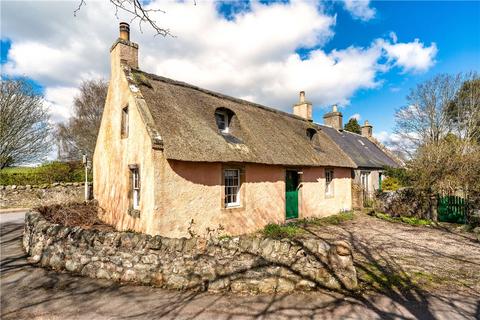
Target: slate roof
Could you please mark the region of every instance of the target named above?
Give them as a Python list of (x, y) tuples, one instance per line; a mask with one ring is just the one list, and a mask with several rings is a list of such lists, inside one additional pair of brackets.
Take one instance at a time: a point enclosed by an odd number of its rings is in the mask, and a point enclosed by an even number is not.
[[(299, 117), (274, 109), (193, 86), (188, 84), (136, 70), (132, 70), (133, 77), (151, 113), (156, 131), (161, 135), (165, 158), (186, 161), (215, 162), (243, 162), (290, 166), (331, 166), (355, 168), (355, 163), (323, 131), (318, 125)], [(235, 113), (230, 128), (230, 134), (222, 134), (217, 128), (214, 115), (217, 108), (225, 108)], [(306, 132), (310, 128), (318, 130), (313, 142), (308, 138)]]
[(344, 152), (348, 155), (359, 168), (381, 169), (386, 166), (395, 167), (399, 167), (399, 164), (376, 144), (369, 139), (358, 134), (345, 131), (340, 131), (328, 126), (323, 125), (319, 125), (323, 130), (335, 143), (341, 147)]

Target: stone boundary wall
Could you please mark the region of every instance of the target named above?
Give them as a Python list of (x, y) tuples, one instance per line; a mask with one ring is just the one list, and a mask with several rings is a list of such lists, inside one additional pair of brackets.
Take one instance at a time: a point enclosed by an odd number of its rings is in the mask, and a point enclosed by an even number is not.
[(375, 205), (376, 210), (395, 216), (406, 216), (410, 217), (412, 216), (427, 219), (431, 219), (435, 217), (436, 206), (429, 197), (425, 193), (412, 188), (406, 187), (407, 188), (402, 188), (395, 191), (386, 191), (376, 194)]
[(320, 239), (300, 241), (264, 239), (249, 237), (238, 237), (218, 239), (190, 238), (168, 238), (128, 232), (112, 232), (83, 229), (79, 227), (67, 227), (51, 223), (34, 210), (26, 214), (23, 244), (31, 262), (57, 270), (65, 270), (90, 277), (145, 284), (172, 289), (186, 289), (216, 291), (226, 291), (250, 293), (288, 292), (296, 290), (313, 290), (317, 288), (325, 288), (347, 290), (354, 289), (358, 284), (349, 243), (341, 241), (330, 244)]
[(36, 185), (27, 185), (23, 186), (19, 185), (8, 185), (6, 186), (0, 185), (0, 208), (30, 208), (42, 205), (50, 205), (59, 203), (74, 202), (80, 202), (84, 201), (84, 183), (76, 182), (72, 183), (59, 183)]

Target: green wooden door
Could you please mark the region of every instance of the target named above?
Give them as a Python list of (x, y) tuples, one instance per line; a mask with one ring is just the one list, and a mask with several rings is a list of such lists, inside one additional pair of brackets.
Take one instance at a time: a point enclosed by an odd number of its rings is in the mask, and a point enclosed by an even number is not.
[(286, 174), (286, 219), (298, 218), (298, 174), (296, 171), (287, 171)]

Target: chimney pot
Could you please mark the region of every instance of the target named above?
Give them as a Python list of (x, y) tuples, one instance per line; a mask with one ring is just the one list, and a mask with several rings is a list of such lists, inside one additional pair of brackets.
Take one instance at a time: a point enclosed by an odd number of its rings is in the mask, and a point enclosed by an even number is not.
[(297, 116), (301, 117), (309, 121), (312, 121), (312, 104), (309, 102), (305, 100), (305, 91), (300, 91), (299, 95), (300, 97), (300, 101), (296, 104), (293, 107), (293, 114)]
[(130, 28), (128, 23), (124, 22), (120, 22), (119, 26), (120, 34), (120, 39), (128, 41), (130, 41)]
[(127, 65), (132, 68), (138, 68), (138, 44), (134, 43), (130, 41), (130, 28), (128, 23), (124, 22), (120, 22), (119, 27), (120, 34), (110, 49), (111, 60), (111, 64), (112, 70), (116, 69), (119, 65)]
[(336, 104), (335, 103), (332, 107), (332, 111), (328, 113), (327, 113), (323, 116), (325, 124), (334, 128), (338, 130), (342, 130), (343, 128), (343, 116), (341, 112), (339, 112)]
[(300, 102), (305, 102), (305, 91), (300, 91)]
[(367, 119), (364, 124), (361, 128), (361, 135), (368, 138), (371, 138), (373, 134), (373, 127), (369, 123)]

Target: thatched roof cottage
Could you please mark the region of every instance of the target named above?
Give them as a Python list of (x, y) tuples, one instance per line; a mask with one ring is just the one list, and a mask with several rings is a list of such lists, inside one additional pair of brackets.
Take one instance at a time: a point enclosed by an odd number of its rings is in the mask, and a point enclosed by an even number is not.
[(94, 195), (103, 211), (102, 219), (118, 228), (179, 238), (191, 234), (203, 235), (214, 229), (233, 235), (251, 232), (271, 222), (284, 222), (288, 219), (325, 216), (352, 209), (352, 170), (358, 166), (327, 133), (326, 128), (311, 122), (311, 105), (301, 92), (300, 102), (294, 106), (294, 115), (141, 71), (138, 65), (138, 45), (130, 41), (128, 24), (120, 23), (120, 37), (111, 48), (111, 76), (107, 98), (94, 156)]

